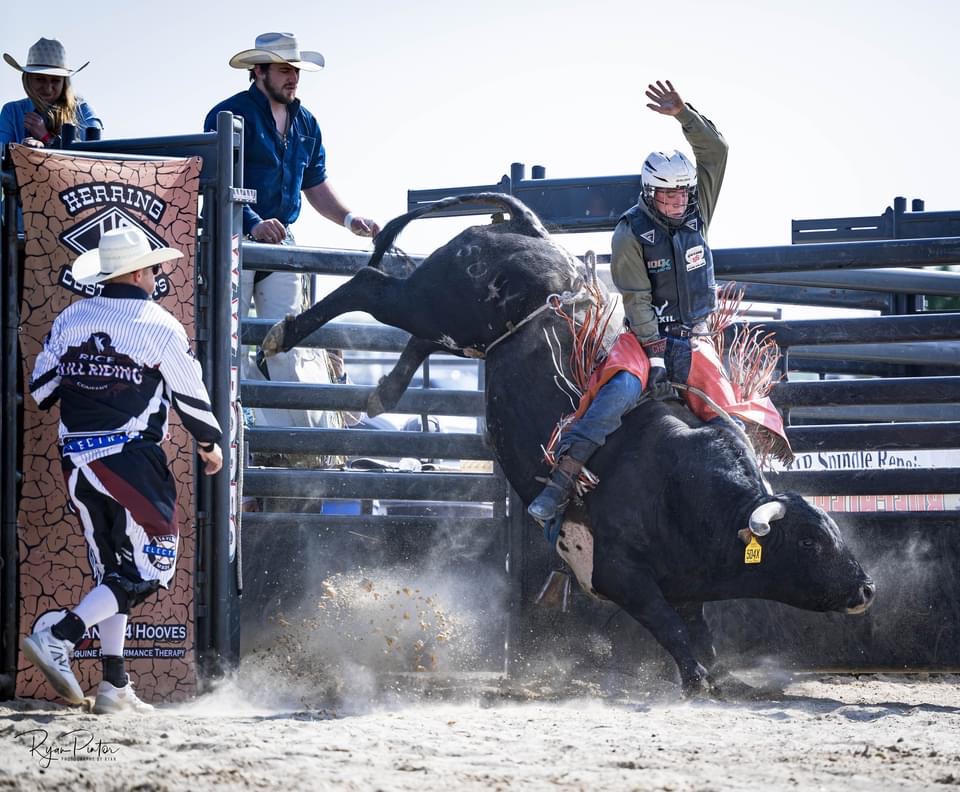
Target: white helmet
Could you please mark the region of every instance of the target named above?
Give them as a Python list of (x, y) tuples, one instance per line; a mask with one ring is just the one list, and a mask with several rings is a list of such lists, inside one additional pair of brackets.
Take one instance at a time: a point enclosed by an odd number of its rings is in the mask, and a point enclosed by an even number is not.
[(642, 196), (647, 207), (663, 220), (672, 225), (679, 225), (683, 218), (672, 218), (665, 215), (657, 209), (654, 200), (654, 190), (658, 188), (667, 189), (687, 188), (687, 212), (691, 209), (695, 203), (697, 180), (696, 168), (682, 152), (675, 150), (671, 152), (656, 151), (649, 154), (643, 164), (641, 174)]

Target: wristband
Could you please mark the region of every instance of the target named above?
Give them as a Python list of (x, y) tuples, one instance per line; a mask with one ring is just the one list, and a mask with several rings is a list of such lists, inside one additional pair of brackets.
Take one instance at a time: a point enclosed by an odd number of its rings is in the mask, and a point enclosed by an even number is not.
[(344, 227), (348, 230), (352, 230), (352, 223), (355, 218), (354, 214), (350, 212), (347, 212), (344, 218), (343, 223)]
[(215, 443), (211, 442), (205, 443), (198, 443), (198, 447), (205, 453), (209, 453), (213, 451), (215, 447)]
[(654, 341), (641, 344), (648, 356), (661, 356), (665, 353), (666, 347), (666, 338), (661, 338)]
[(665, 369), (665, 363), (664, 358), (660, 357), (650, 357), (649, 361), (651, 368), (658, 368)]

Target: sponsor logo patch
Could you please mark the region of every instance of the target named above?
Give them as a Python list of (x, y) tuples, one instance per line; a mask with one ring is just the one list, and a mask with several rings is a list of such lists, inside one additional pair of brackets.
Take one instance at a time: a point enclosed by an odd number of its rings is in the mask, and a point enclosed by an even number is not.
[(662, 259), (656, 259), (645, 262), (649, 272), (663, 272), (671, 270), (673, 267), (672, 258), (664, 258)]
[[(92, 334), (81, 346), (68, 347), (57, 367), (57, 373), (69, 387), (90, 391), (105, 391), (130, 383), (140, 386), (143, 382), (143, 368), (128, 356), (117, 352), (109, 335), (100, 332)], [(93, 447), (80, 443), (74, 451), (87, 450)]]
[(686, 270), (691, 271), (701, 268), (706, 265), (706, 257), (703, 245), (698, 245), (686, 250), (685, 257), (687, 263)]
[(152, 565), (160, 571), (168, 571), (173, 567), (176, 557), (177, 537), (172, 535), (166, 535), (153, 538), (151, 542), (143, 547), (143, 551), (148, 557)]
[(648, 230), (648, 232), (641, 234), (641, 238), (645, 241), (650, 244), (655, 244), (655, 229)]

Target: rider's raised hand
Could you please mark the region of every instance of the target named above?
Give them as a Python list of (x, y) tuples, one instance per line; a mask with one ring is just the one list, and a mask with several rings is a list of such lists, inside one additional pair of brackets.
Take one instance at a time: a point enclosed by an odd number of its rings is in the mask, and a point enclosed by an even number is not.
[(651, 100), (647, 107), (659, 113), (671, 116), (676, 116), (682, 111), (685, 105), (682, 99), (668, 79), (664, 82), (658, 81), (649, 85), (645, 95)]

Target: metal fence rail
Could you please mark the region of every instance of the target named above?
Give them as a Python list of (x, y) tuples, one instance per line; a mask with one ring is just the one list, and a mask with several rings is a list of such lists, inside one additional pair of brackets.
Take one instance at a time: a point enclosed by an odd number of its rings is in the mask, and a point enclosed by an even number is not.
[[(242, 385), (247, 404), (278, 408), (332, 410), (362, 410), (375, 389), (371, 386), (345, 385), (312, 385), (244, 380)], [(396, 413), (426, 413), (450, 416), (481, 416), (484, 410), (484, 394), (480, 391), (410, 388), (401, 397), (395, 409)]]
[[(881, 356), (884, 361), (908, 363), (928, 362), (943, 367), (960, 364), (960, 314), (913, 314), (836, 320), (763, 321), (764, 330), (774, 333), (789, 362), (809, 356), (829, 358), (833, 350), (846, 361), (862, 357)], [(960, 377), (911, 378), (894, 379), (780, 383), (771, 393), (778, 406), (812, 408), (851, 405), (945, 405), (960, 402)], [(490, 457), (482, 445), (452, 435), (445, 441), (423, 437), (415, 440), (403, 433), (333, 432), (321, 429), (290, 432), (255, 429), (250, 432), (251, 449), (266, 451), (384, 454), (393, 447), (393, 456), (450, 456), (455, 452), (465, 459)], [(958, 424), (947, 421), (917, 421), (893, 425), (874, 423), (809, 425), (788, 427), (788, 435), (798, 451), (879, 447), (904, 450), (958, 448)], [(242, 382), (247, 405), (334, 409), (362, 409), (372, 388), (352, 386), (304, 386)], [(859, 243), (855, 245), (818, 245), (814, 262), (809, 250), (793, 247), (720, 251), (739, 261), (763, 258), (784, 270), (800, 261), (820, 270), (824, 262), (849, 263), (862, 257), (891, 255), (887, 243)], [(355, 255), (328, 250), (320, 252), (294, 248), (266, 252), (266, 245), (249, 245), (254, 252), (245, 258), (250, 266), (296, 271), (346, 274), (361, 266)], [(402, 351), (409, 335), (394, 329), (334, 321), (304, 340), (301, 345), (392, 352)], [(410, 388), (404, 396), (396, 412), (481, 415), (482, 395)], [(895, 246), (898, 256), (928, 257), (932, 249), (960, 250), (957, 240), (911, 240)], [(242, 326), (243, 343), (259, 343), (272, 322), (252, 320)], [(895, 282), (910, 288), (923, 288), (930, 280), (899, 271)], [(935, 280), (941, 292), (960, 291), (960, 281), (950, 275)]]
[(492, 459), (492, 455), (482, 436), (476, 434), (387, 431), (374, 431), (358, 429), (344, 429), (316, 430), (309, 428), (261, 428), (246, 431), (251, 451), (264, 453), (341, 454), (348, 448), (351, 455), (391, 457), (402, 451), (404, 456), (423, 458)]
[(774, 386), (770, 395), (779, 408), (833, 406), (848, 404), (895, 405), (923, 403), (927, 404), (960, 403), (960, 376), (941, 377), (869, 379), (781, 382)]

